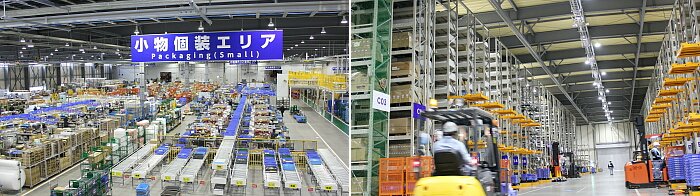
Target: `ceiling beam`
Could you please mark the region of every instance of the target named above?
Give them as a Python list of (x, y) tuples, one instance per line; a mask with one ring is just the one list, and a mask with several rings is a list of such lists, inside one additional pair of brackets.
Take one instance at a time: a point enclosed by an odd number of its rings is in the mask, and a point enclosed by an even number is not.
[[(549, 60), (556, 60), (576, 58), (580, 58), (585, 57), (585, 48), (573, 48), (575, 49), (570, 49), (553, 51), (549, 51), (541, 57), (542, 59)], [(599, 56), (609, 55), (624, 54), (634, 54), (637, 50), (637, 46), (633, 44), (623, 44), (619, 45), (609, 45), (602, 47), (596, 49), (596, 55)], [(650, 52), (658, 52), (661, 46), (661, 42), (649, 42), (645, 43), (642, 43), (640, 51), (645, 53)], [(539, 61), (530, 55), (517, 55), (517, 58), (523, 63), (533, 63)]]
[[(631, 24), (621, 24), (598, 26), (589, 26), (589, 33), (592, 39), (597, 39), (638, 36), (638, 24), (629, 23)], [(534, 45), (580, 41), (579, 35), (576, 29), (570, 28), (572, 29), (567, 29), (543, 32), (538, 32), (533, 35), (527, 37), (529, 42)], [(664, 33), (667, 27), (668, 21), (656, 21), (652, 22), (646, 22), (644, 26), (643, 35), (659, 35)], [(516, 36), (499, 37), (499, 40), (505, 44), (507, 48), (518, 48), (523, 46)]]
[[(552, 3), (534, 6), (522, 7), (516, 11), (504, 11), (503, 14), (508, 19), (512, 21), (527, 20), (535, 20), (543, 18), (560, 17), (569, 18), (571, 14), (571, 9), (569, 1), (563, 1), (565, 2)], [(638, 9), (642, 6), (642, 2), (639, 0), (616, 0), (612, 1), (608, 0), (588, 0), (582, 1), (582, 5), (586, 8), (586, 14), (590, 14), (596, 12), (613, 11)], [(503, 20), (497, 10), (492, 12), (477, 13), (476, 16), (482, 24), (502, 23)], [(656, 0), (647, 4), (647, 8), (673, 7), (675, 0)], [(460, 21), (461, 24), (464, 21)]]
[[(556, 74), (562, 74), (574, 72), (586, 71), (590, 71), (590, 66), (585, 64), (584, 61), (580, 63), (566, 64), (551, 66), (547, 67)], [(624, 59), (618, 60), (608, 60), (598, 61), (598, 68), (601, 70), (627, 68), (631, 68), (633, 65), (630, 64), (628, 60)], [(639, 58), (639, 67), (644, 67), (655, 66), (657, 58), (653, 57), (654, 58)], [(538, 67), (533, 67), (531, 68), (527, 68), (527, 72), (529, 72), (534, 77), (547, 75), (542, 68)]]
[[(637, 71), (639, 63), (639, 56), (641, 48), (642, 38), (642, 33), (643, 33), (646, 9), (647, 0), (643, 0), (641, 10), (640, 8), (639, 21), (639, 33), (637, 36), (637, 48), (635, 58), (635, 63), (633, 71), (634, 73), (632, 84), (632, 91), (630, 97), (630, 105), (634, 99), (635, 86), (636, 86)], [(630, 109), (628, 116), (628, 118), (632, 118), (632, 110)]]
[[(510, 17), (507, 16), (505, 11), (501, 7), (499, 3), (494, 0), (489, 0), (489, 2), (496, 11), (497, 15), (505, 22), (516, 35), (522, 43), (528, 50), (532, 56), (539, 64), (545, 72), (549, 75), (551, 80), (555, 83), (559, 85), (559, 90), (565, 93), (566, 98), (573, 104), (574, 104), (574, 100), (562, 86), (561, 88), (561, 84), (555, 76), (551, 72), (547, 67), (539, 55), (525, 38), (524, 36), (517, 28)], [(578, 106), (574, 105), (574, 107), (585, 121), (588, 122), (587, 118), (582, 111)]]

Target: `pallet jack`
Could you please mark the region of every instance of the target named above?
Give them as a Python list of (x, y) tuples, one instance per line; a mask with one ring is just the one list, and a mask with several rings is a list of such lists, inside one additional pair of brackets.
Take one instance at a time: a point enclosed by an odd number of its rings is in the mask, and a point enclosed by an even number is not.
[(666, 176), (660, 167), (664, 160), (651, 160), (648, 151), (648, 142), (645, 136), (644, 118), (640, 117), (636, 117), (634, 121), (635, 127), (636, 127), (639, 140), (639, 150), (634, 151), (633, 156), (633, 160), (625, 165), (625, 185), (627, 189), (650, 188), (655, 188), (666, 184)]

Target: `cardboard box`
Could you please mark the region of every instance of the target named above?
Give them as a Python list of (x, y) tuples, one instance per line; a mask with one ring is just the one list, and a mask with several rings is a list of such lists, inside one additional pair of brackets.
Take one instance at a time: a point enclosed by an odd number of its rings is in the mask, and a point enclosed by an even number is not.
[(412, 67), (412, 62), (392, 62), (391, 65), (391, 76), (394, 77), (403, 76), (407, 76), (411, 75)]
[(398, 33), (393, 33), (392, 36), (392, 48), (408, 48), (412, 47), (412, 41), (411, 37), (412, 37), (410, 32), (402, 32)]
[(351, 161), (366, 161), (367, 159), (367, 147), (368, 143), (366, 138), (353, 138), (351, 141)]
[(399, 118), (395, 119), (390, 119), (389, 126), (389, 134), (406, 134), (409, 132), (411, 124), (411, 118)]
[(392, 104), (397, 103), (404, 103), (411, 102), (411, 86), (410, 84), (408, 85), (403, 85), (391, 86), (391, 94), (390, 92), (391, 99), (390, 101)]
[(353, 39), (351, 45), (351, 51), (353, 55), (353, 58), (366, 58), (371, 56), (372, 44), (372, 39)]

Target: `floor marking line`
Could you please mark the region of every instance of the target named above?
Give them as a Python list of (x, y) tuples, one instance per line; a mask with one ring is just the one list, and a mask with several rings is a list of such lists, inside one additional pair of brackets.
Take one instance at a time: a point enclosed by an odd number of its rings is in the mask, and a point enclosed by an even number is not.
[(641, 196), (638, 190), (639, 189), (635, 189), (635, 193), (636, 191), (637, 196)]
[(547, 188), (551, 187), (554, 185), (550, 185), (536, 189), (531, 190), (527, 192), (521, 193), (522, 195), (534, 192)]
[(306, 123), (314, 132), (322, 141), (326, 146), (336, 157), (336, 158), (341, 159), (341, 163), (345, 168), (349, 168), (348, 167), (336, 153), (331, 147), (323, 138), (315, 129), (311, 124), (311, 123), (308, 122)]
[(575, 192), (578, 193), (585, 189), (587, 187), (584, 187), (579, 190)]
[(77, 164), (72, 167), (58, 174), (57, 174), (51, 178), (35, 186), (28, 191), (21, 194), (23, 196), (27, 195), (42, 186), (49, 182), (50, 182), (70, 171), (81, 165), (79, 164)]

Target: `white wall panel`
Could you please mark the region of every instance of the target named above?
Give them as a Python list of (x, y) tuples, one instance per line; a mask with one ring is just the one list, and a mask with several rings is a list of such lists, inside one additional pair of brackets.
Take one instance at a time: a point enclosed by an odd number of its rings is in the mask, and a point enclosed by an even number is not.
[[(623, 159), (628, 160), (630, 156), (630, 152), (633, 151), (635, 141), (633, 126), (631, 122), (624, 122), (620, 123), (611, 123), (576, 126), (576, 138), (579, 149), (589, 154), (590, 161), (595, 161), (596, 157), (600, 158), (602, 156), (604, 157), (616, 156), (623, 157), (616, 161), (620, 162)], [(622, 148), (625, 150), (610, 150), (603, 152), (603, 149), (614, 148)], [(609, 160), (605, 160), (605, 162), (599, 162), (599, 166), (603, 167)], [(609, 153), (613, 152), (626, 152), (615, 155)], [(606, 154), (604, 156), (601, 152)], [(600, 161), (604, 160), (596, 160)]]

